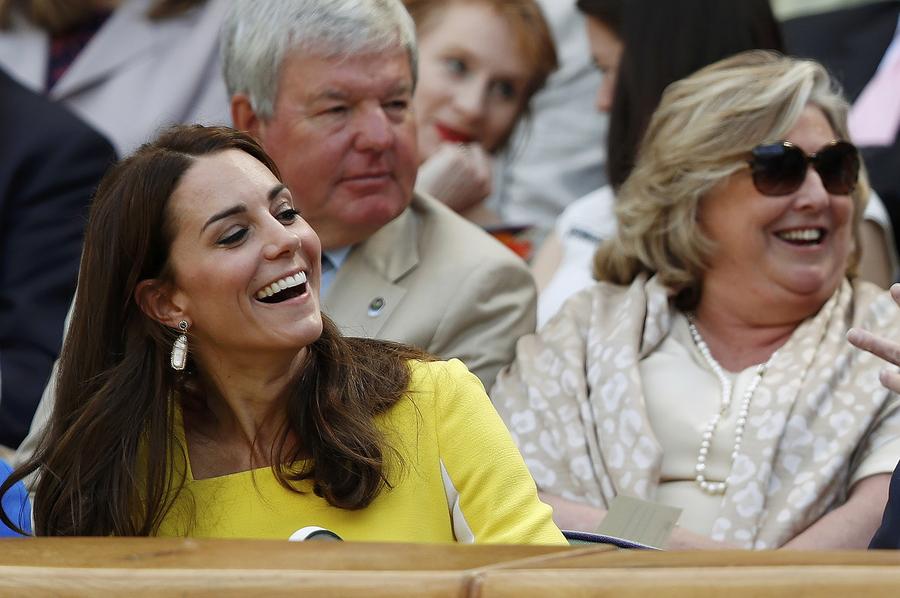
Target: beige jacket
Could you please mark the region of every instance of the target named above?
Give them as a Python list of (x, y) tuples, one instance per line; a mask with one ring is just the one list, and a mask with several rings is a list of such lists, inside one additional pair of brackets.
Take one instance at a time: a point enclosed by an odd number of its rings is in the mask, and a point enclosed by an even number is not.
[(409, 209), (366, 241), (355, 247), (339, 270), (323, 301), (323, 310), (332, 317), (346, 335), (384, 339), (414, 345), (444, 359), (459, 358), (477, 375), (489, 391), (498, 370), (512, 361), (517, 338), (534, 331), (536, 319), (536, 292), (534, 283), (525, 263), (500, 243), (432, 198), (416, 194)]

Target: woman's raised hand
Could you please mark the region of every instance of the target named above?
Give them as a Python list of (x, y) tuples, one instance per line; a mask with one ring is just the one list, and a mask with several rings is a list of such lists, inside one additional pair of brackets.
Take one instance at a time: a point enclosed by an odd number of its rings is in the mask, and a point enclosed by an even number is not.
[[(900, 342), (880, 336), (869, 331), (855, 328), (851, 328), (848, 332), (847, 337), (850, 343), (881, 358), (894, 365), (900, 367)], [(896, 393), (900, 393), (900, 371), (896, 368), (884, 368), (880, 374), (880, 381), (883, 386)], [(900, 283), (894, 283), (889, 290), (894, 301), (900, 306)]]
[(436, 197), (455, 211), (462, 212), (480, 203), (492, 192), (492, 160), (478, 143), (468, 144), (444, 144), (427, 160), (419, 168), (416, 188)]

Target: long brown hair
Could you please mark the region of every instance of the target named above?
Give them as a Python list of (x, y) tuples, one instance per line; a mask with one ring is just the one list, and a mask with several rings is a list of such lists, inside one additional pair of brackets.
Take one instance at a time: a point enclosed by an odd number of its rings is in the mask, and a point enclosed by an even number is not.
[(578, 7), (588, 15), (610, 27), (622, 41), (623, 49), (614, 91), (607, 136), (607, 174), (612, 187), (619, 189), (633, 168), (641, 141), (664, 90), (671, 84), (712, 63), (746, 50), (765, 49), (783, 52), (784, 46), (780, 29), (768, 0), (743, 0), (728, 2), (717, 0), (680, 0), (676, 2), (660, 2), (656, 0), (579, 0)]
[[(0, 28), (8, 28), (13, 7), (19, 7), (24, 15), (33, 23), (52, 35), (62, 33), (86, 21), (98, 11), (91, 0), (0, 0)], [(149, 20), (162, 20), (177, 16), (188, 11), (198, 5), (203, 4), (207, 0), (156, 0), (148, 9), (146, 15)]]
[[(100, 184), (90, 212), (73, 315), (61, 356), (55, 407), (45, 435), (33, 458), (14, 472), (0, 488), (0, 496), (25, 476), (38, 471), (34, 508), (35, 531), (39, 535), (150, 535), (155, 533), (185, 481), (172, 472), (183, 470), (186, 448), (175, 440), (175, 416), (177, 401), (200, 402), (216, 389), (202, 387), (202, 378), (190, 367), (178, 374), (167, 363), (174, 332), (143, 314), (133, 297), (140, 280), (171, 277), (167, 254), (173, 238), (169, 199), (195, 158), (229, 149), (240, 149), (263, 163), (280, 179), (276, 165), (251, 137), (227, 127), (175, 126), (112, 168)], [(315, 493), (339, 508), (359, 509), (368, 505), (387, 483), (384, 441), (372, 418), (392, 405), (405, 393), (409, 379), (408, 359), (429, 359), (422, 351), (374, 340), (343, 338), (330, 320), (323, 316), (323, 335), (309, 347), (309, 358), (287, 391), (287, 422), (271, 451), (272, 467), (281, 485), (298, 492), (293, 483), (311, 478)], [(287, 441), (292, 435), (301, 440), (299, 447)], [(302, 459), (307, 465), (300, 469), (291, 466)]]

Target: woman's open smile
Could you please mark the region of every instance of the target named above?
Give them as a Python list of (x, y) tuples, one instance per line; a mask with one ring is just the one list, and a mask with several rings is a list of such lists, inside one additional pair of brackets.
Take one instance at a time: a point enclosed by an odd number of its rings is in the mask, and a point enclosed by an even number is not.
[(171, 253), (176, 288), (171, 297), (189, 319), (197, 351), (203, 353), (204, 345), (216, 347), (217, 353), (235, 351), (235, 356), (263, 354), (273, 351), (296, 351), (317, 339), (322, 327), (318, 297), (321, 250), (317, 236), (294, 209), (291, 194), (262, 164), (242, 151), (229, 150), (199, 158), (185, 174), (172, 197), (170, 206), (176, 230)]

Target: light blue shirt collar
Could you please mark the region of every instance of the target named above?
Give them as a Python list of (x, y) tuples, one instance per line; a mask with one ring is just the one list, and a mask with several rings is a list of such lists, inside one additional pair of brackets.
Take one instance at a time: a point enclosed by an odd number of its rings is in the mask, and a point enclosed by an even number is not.
[(325, 251), (324, 250), (322, 258), (322, 278), (320, 294), (323, 298), (325, 296), (338, 271), (346, 260), (352, 247), (348, 246)]

